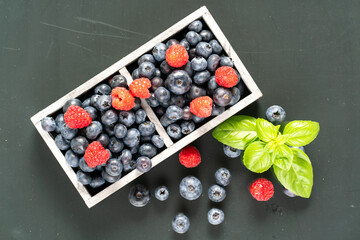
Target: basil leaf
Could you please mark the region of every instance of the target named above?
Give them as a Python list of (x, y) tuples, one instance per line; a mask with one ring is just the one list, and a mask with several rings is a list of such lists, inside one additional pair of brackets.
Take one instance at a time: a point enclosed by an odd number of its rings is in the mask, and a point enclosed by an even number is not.
[(257, 135), (262, 141), (267, 142), (268, 142), (275, 139), (277, 137), (280, 125), (279, 127), (275, 127), (273, 124), (266, 120), (261, 118), (258, 118), (256, 121), (256, 131)]
[(265, 146), (266, 144), (260, 141), (256, 141), (252, 143), (245, 149), (245, 150), (243, 158), (244, 165), (251, 171), (258, 173), (260, 173), (264, 172), (269, 169), (272, 165), (272, 160), (271, 156), (269, 152), (265, 150)]
[(319, 132), (320, 128), (319, 123), (311, 121), (292, 121), (285, 126), (283, 133), (283, 135), (286, 135), (286, 144), (298, 147), (306, 145), (312, 142), (317, 136)]
[(293, 153), (291, 149), (287, 146), (285, 144), (276, 147), (273, 154), (273, 164), (280, 168), (281, 168), (286, 171), (290, 169), (293, 161)]
[(222, 123), (216, 127), (212, 133), (213, 137), (222, 143), (230, 146), (234, 148), (244, 150), (249, 144), (253, 142), (257, 139), (256, 130), (256, 119), (252, 117), (246, 116), (238, 115), (230, 118)]
[(299, 196), (306, 198), (310, 197), (313, 184), (313, 171), (312, 166), (310, 160), (306, 154), (302, 151), (296, 148), (291, 148), (293, 155), (293, 161), (290, 169), (287, 171), (273, 164), (273, 169), (275, 174), (277, 178), (284, 187)]

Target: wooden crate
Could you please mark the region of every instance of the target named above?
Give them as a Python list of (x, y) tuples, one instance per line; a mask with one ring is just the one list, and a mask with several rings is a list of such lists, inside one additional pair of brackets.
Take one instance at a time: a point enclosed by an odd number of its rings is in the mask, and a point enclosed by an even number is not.
[(77, 181), (76, 173), (67, 163), (63, 154), (56, 145), (54, 140), (49, 133), (43, 130), (41, 126), (41, 120), (46, 116), (53, 114), (63, 107), (64, 103), (69, 99), (76, 98), (107, 78), (115, 73), (119, 72), (128, 79), (128, 84), (133, 80), (127, 68), (131, 63), (135, 61), (141, 56), (152, 49), (156, 44), (164, 41), (185, 28), (192, 22), (197, 19), (202, 19), (208, 26), (229, 57), (233, 60), (234, 66), (240, 74), (250, 93), (250, 94), (228, 109), (225, 112), (209, 121), (190, 134), (184, 137), (175, 143), (171, 139), (168, 135), (150, 106), (143, 99), (141, 103), (142, 107), (146, 112), (149, 119), (155, 124), (157, 132), (163, 139), (165, 143), (166, 149), (152, 158), (152, 163), (154, 167), (167, 158), (215, 127), (222, 122), (253, 102), (260, 98), (262, 94), (247, 70), (206, 7), (203, 6), (148, 42), (95, 76), (38, 113), (31, 118), (31, 120), (38, 131), (75, 187), (89, 208), (92, 207), (132, 181), (143, 174), (136, 169), (130, 172), (119, 180), (93, 196), (87, 190), (84, 186)]

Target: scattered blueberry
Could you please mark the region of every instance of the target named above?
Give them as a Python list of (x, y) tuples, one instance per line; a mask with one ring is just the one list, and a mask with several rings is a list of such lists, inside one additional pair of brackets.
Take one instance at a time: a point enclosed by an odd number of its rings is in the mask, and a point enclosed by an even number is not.
[(194, 57), (191, 61), (191, 66), (194, 71), (202, 71), (206, 69), (208, 64), (208, 63), (204, 57), (198, 56), (196, 57)]
[(105, 84), (101, 84), (97, 86), (96, 86), (94, 90), (94, 93), (100, 95), (109, 95), (111, 92), (111, 87), (109, 85)]
[(199, 72), (195, 73), (195, 74), (193, 78), (194, 82), (199, 85), (201, 85), (205, 83), (210, 79), (211, 75), (209, 71), (207, 70), (206, 70)]
[(89, 173), (95, 171), (95, 168), (90, 168), (87, 164), (84, 157), (80, 158), (79, 162), (79, 166), (82, 171), (85, 172)]
[(168, 48), (173, 45), (179, 44), (179, 41), (175, 39), (171, 39), (167, 41), (166, 46)]
[(181, 130), (182, 134), (185, 134), (186, 135), (194, 131), (195, 129), (195, 125), (193, 121), (183, 121), (181, 124)]
[(125, 77), (119, 74), (117, 75), (116, 75), (109, 80), (109, 84), (111, 88), (120, 87), (126, 87), (127, 85), (127, 81)]
[(97, 188), (101, 186), (105, 183), (105, 181), (101, 175), (100, 173), (95, 172), (95, 173), (92, 177), (92, 179), (90, 183), (90, 186), (93, 188)]
[(214, 90), (219, 87), (218, 86), (218, 85), (216, 81), (215, 76), (214, 76), (210, 77), (210, 78), (207, 85), (208, 85), (208, 89), (213, 90)]
[(73, 129), (71, 128), (67, 125), (62, 129), (61, 134), (65, 139), (70, 140), (74, 138), (78, 132), (78, 129)]
[(123, 142), (119, 140), (115, 137), (111, 137), (108, 145), (109, 150), (114, 153), (118, 153), (122, 151), (124, 147), (124, 146)]
[(212, 54), (208, 57), (207, 62), (207, 69), (211, 72), (215, 72), (216, 68), (217, 69), (220, 62), (220, 58), (219, 55), (215, 54)]
[(208, 211), (208, 222), (213, 225), (217, 225), (222, 223), (224, 220), (224, 212), (222, 210), (215, 208), (213, 208)]
[(208, 196), (211, 201), (216, 202), (221, 202), (225, 199), (226, 195), (226, 192), (224, 188), (218, 185), (214, 185), (210, 187), (208, 191)]
[(184, 107), (184, 106), (186, 102), (185, 98), (183, 97), (185, 96), (179, 95), (172, 95), (172, 96), (170, 100), (170, 105), (175, 105), (181, 108)]
[(185, 120), (191, 120), (193, 116), (193, 115), (190, 110), (190, 107), (189, 106), (185, 106), (183, 109), (182, 119)]
[(216, 105), (224, 107), (228, 105), (230, 103), (232, 96), (232, 94), (230, 90), (226, 88), (220, 87), (219, 87), (214, 91), (213, 96), (213, 100)]
[(140, 134), (139, 130), (138, 130), (134, 128), (130, 128), (132, 129), (128, 129), (127, 133), (123, 141), (125, 145), (131, 148), (136, 146), (139, 145), (140, 139)]
[(133, 125), (135, 121), (135, 115), (133, 111), (120, 111), (119, 116), (119, 122), (123, 124), (127, 127), (129, 127)]
[(118, 116), (117, 112), (111, 109), (109, 110), (108, 110), (102, 114), (101, 118), (101, 122), (106, 126), (114, 125), (118, 120)]
[(85, 173), (80, 170), (78, 170), (77, 173), (76, 172), (78, 183), (79, 181), (82, 185), (86, 185), (90, 184), (91, 180), (92, 180), (90, 175), (89, 173)]
[(92, 121), (92, 123), (88, 126), (86, 128), (86, 137), (91, 140), (93, 140), (97, 138), (102, 132), (102, 124), (100, 122), (96, 121)]
[(166, 130), (167, 130), (168, 135), (172, 138), (176, 140), (180, 139), (182, 135), (180, 126), (177, 124), (173, 123), (169, 125)]
[(138, 79), (140, 77), (139, 72), (139, 68), (138, 68), (134, 70), (133, 70), (132, 74), (131, 74), (133, 79)]
[(141, 145), (139, 149), (139, 153), (140, 155), (145, 156), (151, 158), (156, 155), (157, 151), (156, 147), (152, 144), (150, 143), (145, 143)]
[(82, 107), (82, 102), (78, 99), (70, 99), (66, 101), (63, 107), (63, 112), (65, 113), (67, 111), (68, 107), (72, 106), (70, 105), (75, 105), (81, 107)]
[(103, 147), (109, 146), (108, 145), (110, 141), (110, 139), (108, 135), (104, 133), (103, 133), (101, 134), (100, 134), (96, 140), (97, 141), (101, 143)]
[(159, 102), (156, 98), (154, 94), (155, 93), (151, 93), (151, 96), (150, 97), (146, 99), (147, 103), (152, 107), (156, 107), (159, 106)]
[(155, 189), (155, 194), (154, 194), (156, 198), (157, 199), (161, 201), (163, 201), (167, 200), (169, 196), (169, 192), (166, 186), (160, 186)]
[(233, 64), (233, 62), (230, 57), (224, 56), (220, 58), (220, 65), (223, 66), (227, 66), (231, 67), (235, 66)]
[(206, 90), (196, 85), (192, 85), (190, 90), (189, 93), (190, 99), (195, 99), (202, 96), (206, 96)]
[(173, 120), (169, 118), (165, 115), (163, 115), (160, 119), (160, 123), (161, 123), (163, 127), (167, 127), (171, 124), (175, 122), (177, 120)]
[(158, 135), (153, 135), (151, 139), (152, 143), (158, 148), (162, 148), (164, 146), (164, 142), (162, 138)]
[(158, 77), (155, 77), (151, 79), (151, 86), (150, 90), (154, 92), (155, 90), (164, 85), (164, 82), (162, 78)]
[(78, 167), (79, 165), (79, 159), (77, 155), (71, 150), (68, 150), (65, 154), (65, 159), (68, 164), (72, 167)]
[(200, 181), (200, 180), (195, 177), (191, 176), (186, 176), (188, 177), (183, 178), (181, 182), (180, 181), (179, 189), (180, 195), (184, 198), (188, 200), (195, 200), (200, 197), (200, 196), (202, 192), (202, 185)]
[(160, 65), (160, 70), (163, 74), (168, 75), (174, 68), (169, 65), (165, 59)]
[(77, 136), (71, 140), (71, 149), (72, 149), (74, 153), (81, 155), (84, 154), (86, 149), (89, 144), (88, 140), (85, 137), (81, 136)]
[(183, 110), (183, 109), (175, 105), (172, 105), (168, 107), (166, 111), (166, 115), (169, 119), (174, 120), (174, 121), (182, 118)]
[(55, 120), (51, 117), (44, 117), (41, 121), (41, 125), (43, 129), (44, 130), (48, 132), (51, 132), (55, 130), (56, 128), (56, 124)]
[(179, 69), (182, 70), (183, 70), (188, 73), (188, 74), (191, 78), (193, 76), (193, 72), (194, 72), (192, 68), (191, 61), (188, 61), (184, 66)]
[(201, 37), (197, 32), (193, 31), (189, 31), (186, 35), (186, 40), (189, 42), (191, 46), (195, 46), (197, 44), (201, 41)]
[(114, 136), (115, 132), (114, 131), (114, 126), (112, 125), (108, 126), (105, 126), (105, 130), (108, 135), (110, 136)]
[(225, 186), (229, 185), (229, 184), (231, 180), (231, 174), (229, 170), (225, 168), (219, 168), (215, 173), (215, 180), (217, 184), (225, 187)]
[(97, 108), (97, 101), (100, 96), (101, 95), (95, 95), (97, 94), (93, 95), (90, 97), (90, 105)]
[(87, 112), (88, 112), (92, 120), (95, 120), (97, 117), (97, 110), (96, 108), (91, 106), (88, 106), (83, 109)]
[(192, 119), (194, 122), (194, 123), (198, 123), (204, 121), (205, 119), (206, 118), (202, 118), (195, 115), (194, 116), (193, 114)]
[(106, 173), (110, 175), (111, 176), (119, 176), (121, 173), (123, 169), (123, 168), (122, 164), (118, 158), (111, 158), (106, 162), (105, 169)]
[(161, 86), (162, 87), (158, 87), (155, 91), (154, 94), (156, 98), (160, 103), (164, 103), (169, 102), (169, 101), (171, 97), (171, 95), (169, 91), (165, 88)]
[(153, 123), (150, 121), (146, 121), (140, 124), (138, 129), (139, 129), (141, 137), (142, 136), (151, 136), (155, 131), (155, 127), (154, 123)]
[(101, 111), (105, 111), (111, 108), (112, 104), (111, 97), (110, 95), (102, 95), (98, 97), (96, 101), (96, 105), (95, 103), (97, 109)]
[(189, 57), (190, 62), (192, 59), (196, 57), (196, 49), (194, 46), (193, 48), (190, 48), (189, 52), (188, 50)]
[(125, 137), (127, 133), (127, 129), (126, 126), (120, 123), (119, 123), (115, 125), (114, 128), (114, 134), (116, 138), (120, 139)]
[(208, 30), (203, 30), (199, 33), (200, 37), (201, 35), (202, 41), (209, 42), (212, 38), (213, 40), (213, 34)]
[(212, 116), (217, 116), (221, 114), (225, 111), (225, 107), (218, 106), (215, 104), (213, 104), (211, 115)]
[(133, 108), (131, 109), (135, 111), (139, 109), (140, 109), (141, 105), (141, 100), (140, 99), (135, 97), (135, 104)]
[(138, 65), (140, 65), (145, 62), (150, 62), (154, 64), (155, 64), (155, 60), (152, 54), (145, 54), (141, 56), (138, 60)]
[(121, 178), (121, 172), (120, 174), (116, 176), (112, 176), (107, 173), (103, 168), (101, 171), (101, 175), (102, 177), (106, 182), (113, 183), (117, 181)]
[(92, 99), (89, 98), (85, 99), (82, 103), (82, 108), (86, 108), (86, 107), (90, 106), (91, 102), (91, 100)]
[(238, 149), (236, 149), (227, 145), (223, 145), (223, 150), (226, 156), (230, 157), (231, 158), (235, 158), (240, 156), (242, 152), (242, 150)]
[(166, 50), (167, 48), (165, 44), (163, 43), (159, 43), (153, 48), (152, 53), (153, 55), (156, 60), (156, 61), (160, 62), (164, 60), (165, 60)]
[(177, 215), (176, 215), (172, 221), (172, 229), (176, 232), (180, 234), (186, 233), (190, 227), (190, 222), (189, 218), (182, 213), (181, 213)]
[(190, 47), (190, 43), (185, 39), (182, 39), (179, 44), (185, 48), (187, 52), (188, 50), (189, 52)]
[(146, 172), (150, 171), (151, 167), (152, 167), (152, 163), (149, 157), (143, 156), (139, 157), (136, 161), (136, 167), (138, 171), (142, 172)]
[(193, 21), (193, 22), (189, 24), (188, 29), (191, 31), (200, 32), (202, 30), (203, 26), (202, 22), (200, 20), (197, 20)]
[(148, 204), (148, 203), (150, 200), (150, 194), (149, 190), (143, 185), (139, 184), (131, 187), (130, 190), (128, 197), (129, 201), (133, 206), (138, 207), (143, 207)]
[(142, 77), (148, 78), (150, 79), (154, 76), (155, 72), (155, 65), (153, 63), (149, 62), (143, 62), (143, 63), (139, 65), (139, 76)]
[(266, 117), (268, 120), (274, 124), (280, 124), (285, 120), (286, 114), (285, 110), (280, 106), (276, 105), (272, 105), (274, 106), (270, 106), (266, 111)]
[(176, 70), (169, 74), (166, 80), (165, 81), (165, 86), (173, 93), (179, 95), (183, 94), (189, 91), (190, 90), (192, 81), (187, 72), (183, 70)]
[(223, 49), (222, 47), (217, 40), (213, 39), (215, 40), (211, 40), (209, 43), (212, 48), (213, 53), (218, 54), (220, 54), (221, 53)]
[(240, 92), (239, 88), (235, 87), (232, 87), (231, 90), (232, 96), (231, 100), (229, 104), (231, 106), (235, 104), (239, 101), (241, 96), (241, 92)]
[(159, 68), (155, 68), (154, 78), (155, 77), (161, 77), (161, 73), (162, 74)]

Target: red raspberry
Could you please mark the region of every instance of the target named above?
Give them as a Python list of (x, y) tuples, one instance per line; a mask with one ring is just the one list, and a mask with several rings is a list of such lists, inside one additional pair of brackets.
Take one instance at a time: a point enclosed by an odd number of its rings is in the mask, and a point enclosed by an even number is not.
[(197, 116), (201, 118), (208, 117), (211, 115), (212, 109), (213, 100), (210, 97), (206, 96), (202, 96), (204, 97), (199, 97), (191, 101), (190, 106), (190, 111)]
[(115, 109), (119, 110), (123, 110), (127, 111), (132, 109), (134, 107), (135, 103), (135, 99), (127, 89), (123, 87), (117, 87), (112, 90), (111, 95), (112, 101), (112, 105)]
[(84, 158), (89, 167), (92, 168), (96, 167), (96, 166), (104, 164), (110, 157), (110, 152), (103, 147), (100, 142), (96, 141), (95, 141), (88, 145), (88, 146), (85, 152)]
[(218, 68), (215, 73), (215, 79), (218, 84), (218, 85), (228, 88), (232, 87), (236, 85), (238, 81), (238, 77), (234, 69), (228, 66), (224, 66), (219, 68)]
[(178, 44), (176, 44), (171, 46), (170, 46), (166, 52), (166, 60), (167, 62), (170, 66), (178, 68), (183, 66), (188, 62), (189, 56), (185, 48), (182, 46)]
[(201, 161), (201, 157), (199, 152), (196, 147), (192, 146), (186, 146), (188, 147), (183, 148), (179, 154), (179, 159), (181, 164), (187, 168), (193, 168), (199, 165)]
[(65, 114), (64, 113), (64, 118), (65, 122), (69, 127), (74, 129), (81, 128), (85, 127), (91, 124), (92, 120), (90, 114), (82, 108), (78, 106), (74, 105), (71, 105), (67, 110)]
[(129, 86), (130, 91), (133, 96), (141, 98), (149, 98), (151, 95), (148, 89), (151, 87), (151, 81), (147, 78), (141, 78), (134, 80)]
[(274, 188), (272, 183), (268, 180), (264, 178), (260, 178), (253, 182), (250, 188), (250, 192), (253, 197), (258, 201), (267, 201), (273, 196), (274, 192)]

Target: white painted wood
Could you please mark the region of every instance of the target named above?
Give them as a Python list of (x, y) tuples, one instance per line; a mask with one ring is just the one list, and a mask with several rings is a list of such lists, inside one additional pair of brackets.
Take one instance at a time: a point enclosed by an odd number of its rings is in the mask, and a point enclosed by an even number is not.
[(228, 55), (233, 59), (235, 67), (239, 72), (244, 82), (252, 94), (243, 99), (220, 115), (214, 118), (174, 144), (159, 121), (152, 109), (145, 100), (142, 100), (142, 106), (146, 112), (149, 118), (155, 125), (157, 131), (164, 141), (167, 148), (152, 158), (152, 163), (154, 167), (213, 128), (262, 96), (261, 92), (236, 53), (209, 12), (206, 7), (202, 7), (177, 23), (142, 46), (72, 91), (32, 117), (31, 120), (65, 172), (89, 208), (92, 207), (132, 181), (143, 174), (136, 169), (126, 175), (119, 180), (92, 197), (88, 192), (85, 187), (77, 182), (76, 175), (72, 168), (67, 164), (63, 154), (57, 147), (51, 136), (41, 128), (41, 119), (46, 116), (50, 115), (61, 108), (68, 99), (75, 98), (118, 71), (125, 76), (129, 85), (132, 81), (132, 78), (126, 67), (132, 62), (136, 60), (142, 55), (152, 49), (157, 43), (162, 42), (176, 33), (185, 28), (189, 24), (196, 19), (203, 18)]

